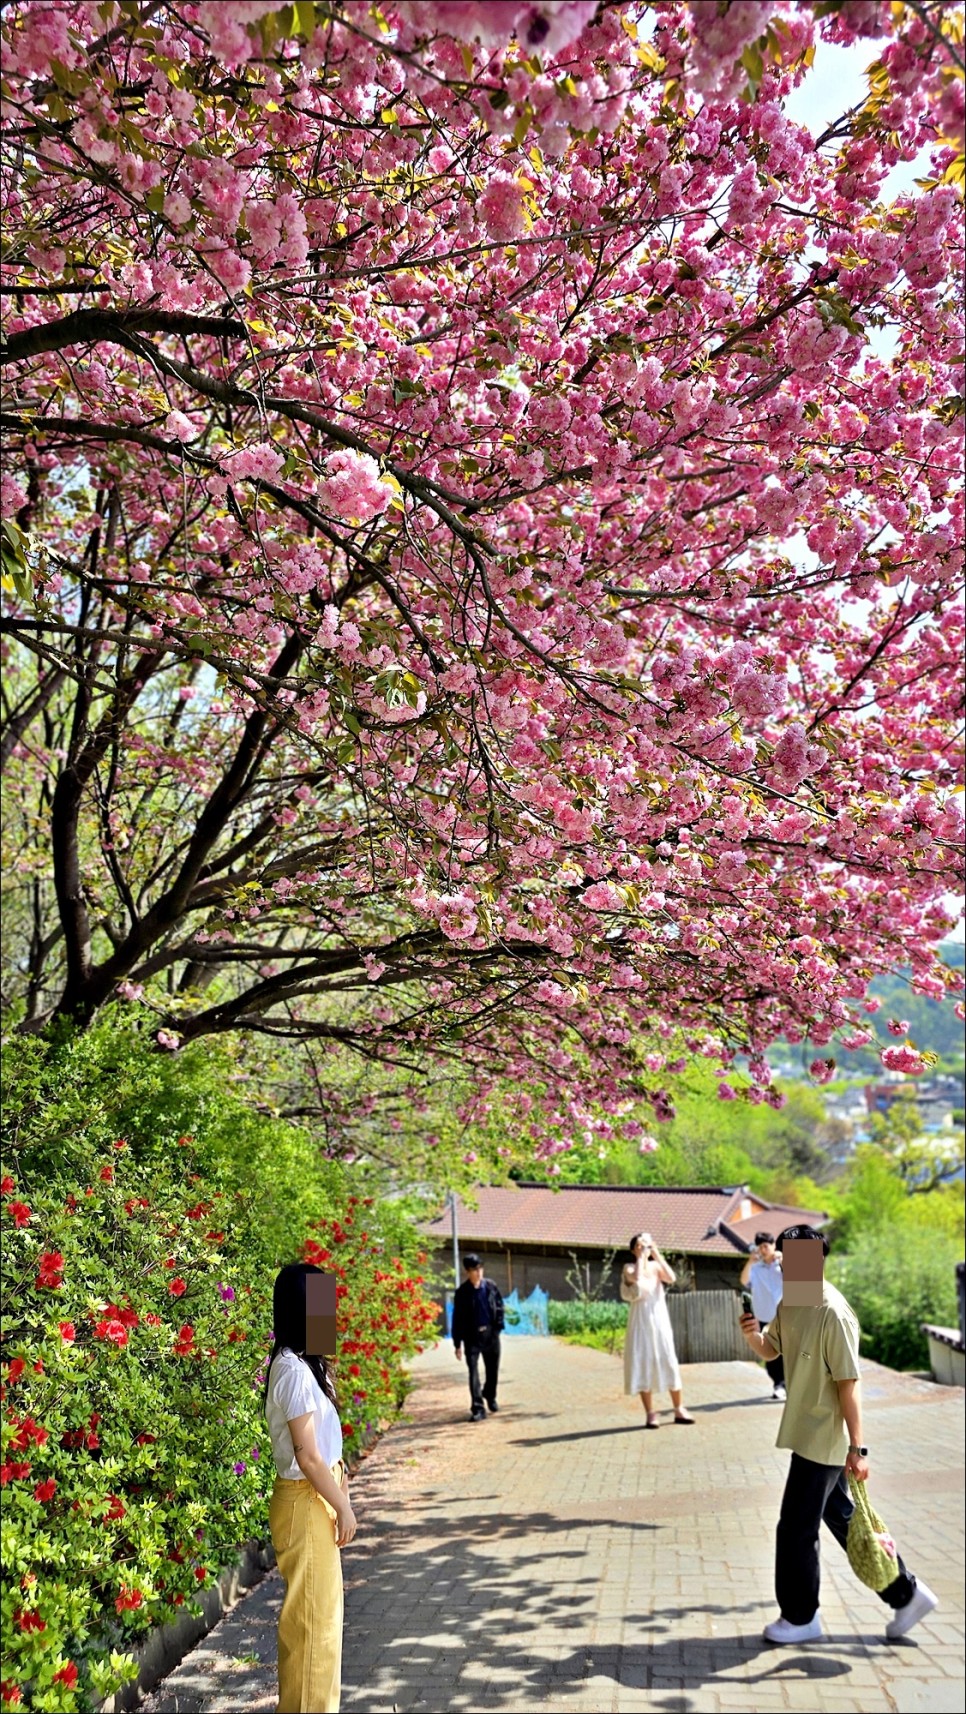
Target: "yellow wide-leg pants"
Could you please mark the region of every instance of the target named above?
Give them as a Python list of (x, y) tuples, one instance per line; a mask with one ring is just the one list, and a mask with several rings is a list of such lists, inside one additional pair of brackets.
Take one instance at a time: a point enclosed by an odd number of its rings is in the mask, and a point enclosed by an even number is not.
[[(340, 1704), (344, 1597), (340, 1551), (336, 1544), (335, 1512), (308, 1481), (276, 1478), (269, 1509), (270, 1533), (285, 1591), (278, 1627), (279, 1714), (337, 1714)], [(341, 1482), (343, 1467), (338, 1463), (331, 1473)]]

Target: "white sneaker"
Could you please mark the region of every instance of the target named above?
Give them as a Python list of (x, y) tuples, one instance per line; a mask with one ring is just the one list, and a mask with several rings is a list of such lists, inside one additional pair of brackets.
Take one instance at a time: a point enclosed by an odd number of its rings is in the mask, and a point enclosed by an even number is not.
[(782, 1618), (765, 1626), (763, 1633), (764, 1640), (779, 1645), (803, 1643), (822, 1640), (824, 1635), (819, 1612), (818, 1609), (812, 1619), (808, 1624), (796, 1625)]
[(772, 1397), (774, 1401), (782, 1402), (786, 1402), (786, 1390), (784, 1385), (779, 1384), (774, 1387)]
[(886, 1638), (897, 1639), (905, 1634), (937, 1607), (939, 1598), (922, 1582), (917, 1580), (915, 1591), (911, 1599), (901, 1608), (897, 1609), (893, 1618), (886, 1626)]

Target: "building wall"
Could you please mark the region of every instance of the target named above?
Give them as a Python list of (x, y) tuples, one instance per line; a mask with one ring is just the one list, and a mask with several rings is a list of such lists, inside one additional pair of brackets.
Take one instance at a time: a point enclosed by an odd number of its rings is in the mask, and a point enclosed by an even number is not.
[[(523, 1299), (538, 1285), (556, 1301), (569, 1301), (577, 1295), (572, 1282), (566, 1277), (574, 1272), (574, 1260), (566, 1250), (534, 1246), (527, 1248), (478, 1248), (487, 1275), (505, 1297), (514, 1288)], [(684, 1290), (692, 1289), (687, 1276), (689, 1265), (693, 1279), (693, 1290), (736, 1290), (745, 1258), (736, 1251), (733, 1257), (690, 1256), (682, 1269), (678, 1267), (679, 1258), (671, 1254), (668, 1258), (678, 1273), (679, 1284)], [(620, 1271), (628, 1257), (621, 1249), (613, 1259), (604, 1290), (598, 1291), (605, 1251), (576, 1251), (585, 1289), (605, 1300), (619, 1301)], [(445, 1280), (439, 1295), (442, 1302), (445, 1290), (452, 1290), (452, 1248), (446, 1244), (433, 1251), (433, 1268)]]

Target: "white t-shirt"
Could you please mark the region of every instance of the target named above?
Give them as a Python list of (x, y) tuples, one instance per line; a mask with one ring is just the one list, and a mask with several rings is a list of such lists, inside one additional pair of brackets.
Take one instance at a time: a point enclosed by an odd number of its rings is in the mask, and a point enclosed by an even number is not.
[(751, 1266), (749, 1278), (754, 1314), (760, 1322), (770, 1322), (778, 1310), (783, 1294), (783, 1277), (781, 1264), (777, 1260), (771, 1263), (756, 1262)]
[(335, 1407), (323, 1392), (307, 1364), (293, 1351), (283, 1348), (272, 1362), (266, 1412), (276, 1470), (279, 1476), (288, 1479), (302, 1479), (303, 1474), (295, 1458), (292, 1437), (288, 1425), (290, 1421), (309, 1412), (315, 1412), (314, 1430), (317, 1448), (324, 1463), (331, 1467), (342, 1458), (343, 1444), (341, 1424)]

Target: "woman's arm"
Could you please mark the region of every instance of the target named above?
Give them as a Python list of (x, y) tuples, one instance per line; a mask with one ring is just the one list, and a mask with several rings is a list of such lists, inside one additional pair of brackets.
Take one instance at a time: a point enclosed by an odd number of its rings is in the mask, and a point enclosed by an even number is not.
[(674, 1284), (676, 1280), (676, 1275), (674, 1271), (662, 1256), (656, 1245), (652, 1246), (653, 1254), (653, 1260), (656, 1264), (658, 1269), (658, 1276), (662, 1283), (669, 1285)]
[(319, 1454), (315, 1437), (314, 1410), (289, 1421), (288, 1425), (292, 1438), (295, 1459), (303, 1475), (337, 1514), (336, 1540), (340, 1547), (353, 1540), (357, 1526), (348, 1497), (348, 1487), (340, 1486)]

